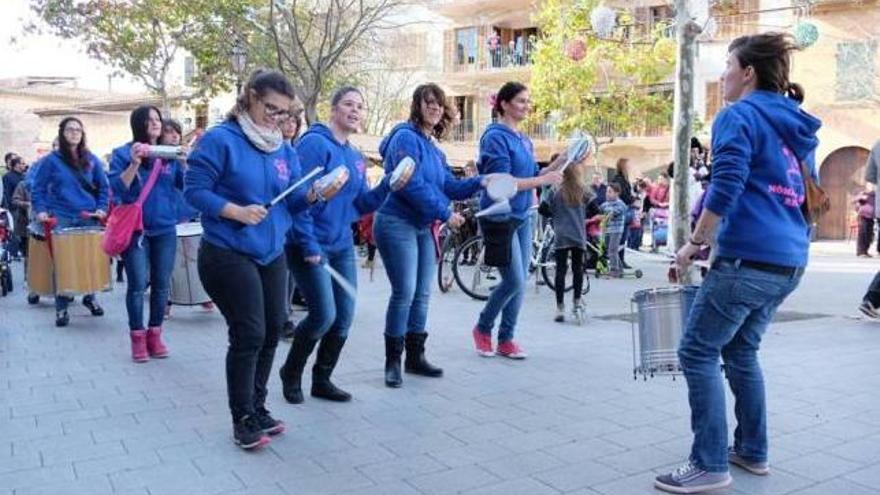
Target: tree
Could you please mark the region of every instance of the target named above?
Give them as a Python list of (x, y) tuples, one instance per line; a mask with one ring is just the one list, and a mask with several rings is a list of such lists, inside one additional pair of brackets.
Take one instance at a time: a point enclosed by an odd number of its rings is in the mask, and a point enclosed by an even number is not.
[(275, 48), (276, 67), (293, 79), (305, 109), (306, 120), (310, 123), (317, 120), (319, 99), (334, 76), (340, 74), (340, 66), (359, 45), (368, 45), (369, 37), (400, 25), (389, 19), (406, 0), (269, 0), (268, 27), (268, 38)]
[(597, 136), (616, 136), (638, 128), (670, 125), (672, 113), (672, 94), (668, 91), (657, 91), (657, 85), (668, 80), (675, 66), (676, 43), (667, 36), (669, 25), (661, 23), (651, 28), (635, 23), (632, 15), (626, 12), (618, 13), (618, 28), (608, 38), (600, 38), (591, 29), (590, 14), (599, 0), (586, 0), (575, 2), (568, 0), (544, 0), (536, 16), (541, 36), (537, 43), (531, 81), (531, 95), (538, 111), (534, 118), (543, 120), (552, 115), (559, 133), (563, 135), (577, 129), (589, 131)]
[[(207, 96), (228, 88), (233, 78), (229, 65), (228, 49), (232, 44), (229, 33), (248, 30), (255, 0), (30, 0), (31, 8), (50, 32), (63, 38), (82, 40), (89, 56), (139, 80), (151, 91), (160, 96), (164, 110), (168, 109), (168, 74), (175, 59), (184, 49), (193, 56), (199, 69), (199, 92)], [(41, 26), (29, 26), (29, 30), (39, 30)]]

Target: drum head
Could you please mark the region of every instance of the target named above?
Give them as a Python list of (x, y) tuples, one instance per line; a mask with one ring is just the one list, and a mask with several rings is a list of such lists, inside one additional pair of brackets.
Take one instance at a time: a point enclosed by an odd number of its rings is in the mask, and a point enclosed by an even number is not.
[(199, 236), (203, 234), (203, 228), (200, 222), (190, 222), (188, 223), (178, 224), (176, 227), (177, 236), (180, 237)]
[(511, 199), (517, 194), (517, 181), (512, 175), (506, 174), (496, 174), (491, 177), (486, 188), (486, 192), (491, 199), (496, 202)]
[(336, 193), (340, 191), (347, 182), (350, 176), (349, 170), (345, 165), (340, 165), (329, 172), (320, 178), (316, 180), (314, 186), (316, 191), (326, 200), (332, 198)]
[(390, 185), (393, 190), (399, 190), (406, 186), (415, 171), (416, 163), (411, 157), (406, 156), (398, 163), (391, 175), (390, 180)]
[(583, 159), (590, 151), (591, 146), (588, 138), (584, 137), (581, 137), (574, 140), (569, 146), (567, 150), (567, 160), (572, 163), (576, 163)]

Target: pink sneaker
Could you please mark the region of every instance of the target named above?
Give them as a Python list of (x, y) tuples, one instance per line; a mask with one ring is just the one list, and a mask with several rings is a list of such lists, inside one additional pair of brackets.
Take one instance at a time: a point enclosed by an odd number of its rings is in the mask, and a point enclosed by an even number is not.
[(130, 331), (131, 347), (132, 359), (136, 362), (141, 363), (149, 361), (149, 354), (147, 350), (147, 332), (144, 330), (135, 330)]
[(161, 327), (150, 327), (146, 334), (146, 347), (151, 358), (166, 358), (169, 354), (168, 350), (161, 339), (161, 335), (162, 331)]
[(492, 338), (490, 334), (486, 334), (482, 332), (475, 326), (472, 333), (477, 353), (483, 357), (490, 357), (494, 356), (492, 344)]
[(527, 354), (512, 340), (504, 342), (498, 343), (497, 354), (506, 358), (519, 360), (527, 358)]

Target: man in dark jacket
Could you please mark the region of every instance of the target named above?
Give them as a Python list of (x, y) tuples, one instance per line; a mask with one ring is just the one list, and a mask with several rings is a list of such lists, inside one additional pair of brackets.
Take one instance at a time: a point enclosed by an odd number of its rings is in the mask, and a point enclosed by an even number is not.
[[(18, 185), (24, 177), (26, 166), (25, 161), (19, 156), (15, 155), (10, 157), (7, 166), (8, 171), (2, 178), (4, 194), (2, 202), (2, 207), (10, 212), (14, 218), (17, 214), (17, 208), (12, 201), (12, 196)], [(14, 257), (18, 257), (20, 249), (18, 235), (21, 233), (17, 233), (10, 237), (10, 244), (9, 248), (11, 253)]]

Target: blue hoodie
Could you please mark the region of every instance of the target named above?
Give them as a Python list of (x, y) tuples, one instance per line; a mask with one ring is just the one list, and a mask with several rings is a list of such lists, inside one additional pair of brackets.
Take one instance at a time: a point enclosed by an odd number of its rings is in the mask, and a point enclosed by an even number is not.
[(295, 150), (286, 142), (273, 153), (265, 153), (253, 146), (235, 120), (228, 120), (211, 129), (202, 136), (188, 159), (188, 168), (185, 174), (185, 200), (202, 214), (201, 220), (204, 229), (203, 240), (218, 247), (235, 251), (251, 258), (260, 265), (267, 265), (283, 253), (286, 234), (292, 224), (292, 216), (308, 208), (306, 197), (307, 187), (298, 188), (282, 202), (270, 208), (268, 216), (258, 225), (247, 226), (220, 216), (222, 209), (229, 202), (242, 206), (266, 204), (301, 177), (300, 164)]
[(416, 163), (416, 169), (409, 183), (401, 190), (392, 192), (379, 211), (384, 214), (388, 214), (402, 218), (419, 227), (429, 226), (435, 220), (447, 221), (451, 214), (450, 199), (461, 200), (471, 198), (481, 187), (481, 177), (458, 180), (454, 177), (448, 167), (445, 154), (429, 137), (409, 122), (405, 122), (397, 125), (382, 141), (379, 148), (384, 164), (386, 175), (390, 176), (400, 160), (407, 156), (411, 157)]
[(295, 222), (289, 234), (289, 240), (302, 248), (306, 257), (320, 254), (324, 251), (335, 252), (351, 248), (354, 244), (351, 225), (363, 215), (375, 211), (382, 203), (390, 192), (385, 179), (372, 191), (366, 181), (366, 165), (363, 155), (348, 143), (344, 144), (338, 142), (329, 127), (319, 122), (310, 126), (308, 130), (297, 142), (295, 147), (303, 165), (303, 174), (307, 173), (316, 167), (323, 166), (325, 174), (340, 166), (345, 166), (349, 173), (348, 181), (332, 200), (314, 205), (308, 210), (313, 222)]
[[(152, 236), (163, 235), (175, 232), (175, 227), (178, 221), (178, 191), (183, 190), (183, 168), (176, 160), (159, 160), (163, 168), (154, 186), (143, 205), (143, 218), (146, 236)], [(154, 163), (155, 159), (145, 158), (137, 171), (137, 175), (128, 188), (123, 182), (121, 175), (128, 167), (131, 161), (131, 142), (112, 150), (109, 179), (114, 196), (114, 200), (122, 204), (130, 204), (136, 201), (143, 187), (148, 181), (152, 166), (147, 164)]]
[(718, 114), (713, 125), (712, 149), (713, 153), (711, 185), (706, 196), (705, 207), (723, 218), (718, 234), (717, 255), (793, 267), (802, 267), (807, 264), (810, 238), (809, 228), (800, 209), (805, 189), (797, 157), (803, 159), (816, 178), (815, 151), (818, 145), (816, 134), (821, 125), (819, 120), (803, 111), (795, 101), (779, 94), (765, 91), (755, 91)]
[[(534, 157), (534, 147), (529, 138), (502, 124), (493, 123), (488, 126), (480, 139), (478, 169), (481, 174), (502, 173), (510, 174), (517, 178), (531, 178), (537, 175), (539, 169)], [(504, 217), (522, 220), (528, 216), (528, 212), (533, 203), (533, 193), (530, 189), (518, 192), (510, 202), (512, 212)], [(484, 209), (492, 205), (493, 201), (484, 190), (481, 196), (480, 206)]]
[[(34, 214), (45, 213), (67, 219), (80, 219), (81, 212), (108, 211), (108, 180), (102, 162), (93, 154), (89, 154), (90, 164), (84, 172), (77, 171), (67, 164), (57, 150), (42, 159), (33, 176), (32, 200)], [(87, 191), (75, 174), (80, 175), (97, 189), (97, 195)]]

